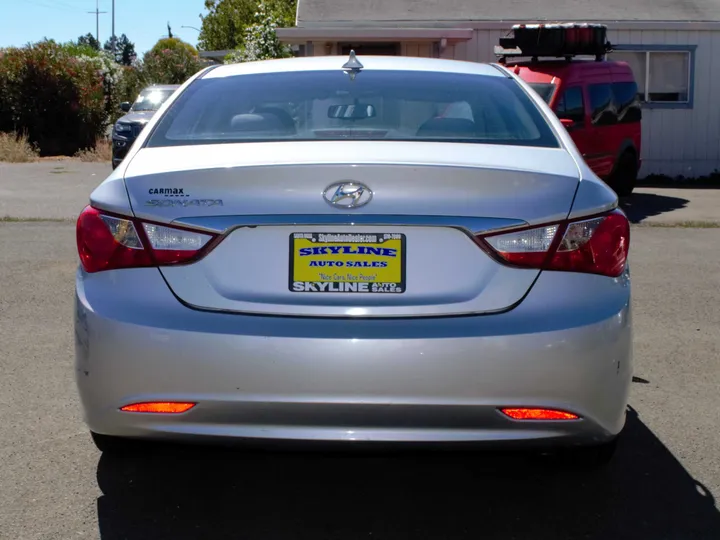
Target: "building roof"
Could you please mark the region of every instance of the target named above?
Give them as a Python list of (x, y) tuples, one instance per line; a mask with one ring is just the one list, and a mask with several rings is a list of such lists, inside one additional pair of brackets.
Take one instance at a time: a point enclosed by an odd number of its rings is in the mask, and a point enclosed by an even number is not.
[(720, 22), (720, 0), (503, 0), (498, 2), (486, 0), (299, 0), (297, 26), (329, 25), (343, 23), (365, 24), (380, 23), (460, 23), (470, 21), (633, 21), (702, 22)]

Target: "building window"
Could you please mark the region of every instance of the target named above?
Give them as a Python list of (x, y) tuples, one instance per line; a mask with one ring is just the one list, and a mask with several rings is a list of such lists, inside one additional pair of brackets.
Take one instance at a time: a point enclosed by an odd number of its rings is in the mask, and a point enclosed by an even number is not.
[(638, 95), (641, 101), (651, 106), (656, 105), (674, 107), (692, 107), (692, 102), (694, 48), (677, 49), (673, 46), (659, 46), (652, 48), (645, 46), (646, 50), (633, 50), (631, 46), (623, 46), (609, 55), (609, 59), (627, 62), (633, 71), (638, 87)]

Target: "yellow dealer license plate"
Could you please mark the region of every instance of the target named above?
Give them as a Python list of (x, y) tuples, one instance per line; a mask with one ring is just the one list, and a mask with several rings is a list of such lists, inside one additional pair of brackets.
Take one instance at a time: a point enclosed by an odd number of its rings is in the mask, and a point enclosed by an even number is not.
[(293, 292), (359, 293), (405, 293), (405, 235), (394, 233), (293, 233), (290, 237), (290, 254), (289, 289)]

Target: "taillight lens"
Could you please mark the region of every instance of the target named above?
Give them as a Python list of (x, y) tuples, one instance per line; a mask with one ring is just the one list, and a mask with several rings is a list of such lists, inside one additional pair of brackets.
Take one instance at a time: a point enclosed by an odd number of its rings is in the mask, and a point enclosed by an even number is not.
[(620, 210), (615, 211), (595, 218), (549, 225), (480, 238), (501, 260), (515, 266), (560, 271), (591, 273), (614, 277), (621, 275), (624, 270), (628, 255), (630, 230), (627, 218)]
[(540, 267), (545, 264), (559, 228), (558, 224), (544, 227), (530, 229), (489, 237), (484, 240), (506, 261), (519, 266)]
[(207, 234), (148, 223), (143, 223), (143, 228), (153, 252), (156, 261), (160, 264), (171, 264), (186, 261), (195, 257), (208, 243), (213, 237)]
[(208, 245), (216, 236), (199, 232), (143, 222), (132, 218), (110, 215), (89, 206), (83, 210), (78, 219), (76, 232), (78, 251), (83, 268), (90, 273), (113, 269), (145, 267), (193, 262), (205, 254)]

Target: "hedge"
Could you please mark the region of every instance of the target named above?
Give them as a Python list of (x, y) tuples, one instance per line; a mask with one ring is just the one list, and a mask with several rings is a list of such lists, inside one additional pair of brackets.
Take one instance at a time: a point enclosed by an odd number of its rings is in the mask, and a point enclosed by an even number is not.
[(62, 44), (47, 40), (20, 48), (0, 49), (0, 132), (26, 135), (30, 143), (39, 149), (41, 155), (75, 155), (79, 150), (94, 148), (96, 141), (104, 135), (108, 126), (120, 116), (119, 104), (124, 101), (134, 101), (141, 89), (150, 84), (181, 83), (203, 67), (193, 48), (179, 40), (165, 39), (145, 55), (144, 62), (134, 66), (121, 66), (114, 62), (109, 53), (74, 43)]
[(51, 41), (47, 41), (21, 48), (11, 48), (0, 51), (0, 132), (26, 133), (31, 143), (37, 145), (42, 155), (72, 155), (80, 149), (93, 146), (97, 138), (103, 133), (107, 117), (104, 76), (98, 69), (97, 62), (74, 56), (60, 45)]

